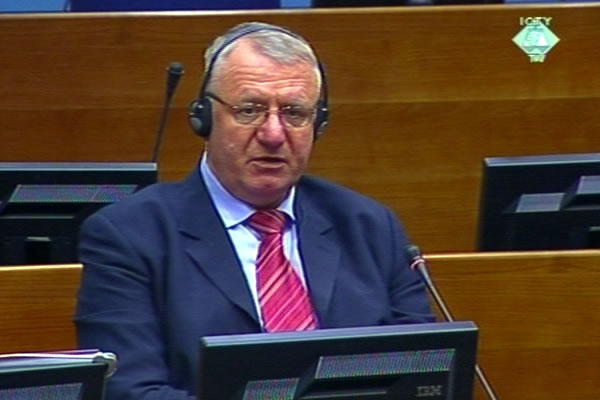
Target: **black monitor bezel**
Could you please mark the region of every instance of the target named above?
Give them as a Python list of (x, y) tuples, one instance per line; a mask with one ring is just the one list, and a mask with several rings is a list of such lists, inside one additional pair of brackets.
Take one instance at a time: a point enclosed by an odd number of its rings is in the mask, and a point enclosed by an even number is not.
[[(12, 203), (11, 198), (18, 185), (42, 185), (39, 187), (51, 187), (45, 185), (93, 185), (109, 187), (129, 184), (137, 190), (157, 182), (158, 178), (157, 164), (149, 162), (0, 162), (0, 265), (56, 264), (77, 262), (77, 243), (79, 226), (85, 218), (110, 202), (65, 201), (61, 203), (53, 202), (44, 203), (43, 199), (35, 203)], [(34, 253), (38, 249), (42, 249), (40, 259), (29, 261), (28, 253)]]
[[(522, 194), (565, 193), (583, 176), (600, 175), (600, 153), (567, 153), (565, 154), (553, 154), (499, 157), (487, 157), (483, 159), (476, 240), (476, 250), (481, 251), (555, 250), (589, 248), (582, 244), (582, 232), (576, 231), (576, 226), (592, 223), (589, 217), (598, 214), (598, 222), (600, 226), (600, 214), (585, 210), (557, 210), (556, 212), (534, 213), (519, 215), (512, 209)], [(538, 227), (529, 234), (523, 226), (528, 225)], [(564, 228), (570, 226), (575, 230), (568, 235)]]
[(104, 389), (108, 364), (104, 363), (88, 363), (84, 364), (80, 363), (68, 364), (63, 364), (57, 365), (44, 365), (38, 366), (34, 365), (26, 367), (0, 368), (0, 395), (3, 390), (34, 387), (62, 385), (76, 383), (82, 384), (81, 397), (77, 400), (102, 400), (104, 397)]
[[(451, 347), (456, 349), (456, 364), (459, 371), (454, 371), (453, 384), (456, 391), (456, 399), (468, 399), (472, 397), (474, 367), (476, 360), (478, 329), (472, 321), (454, 322), (330, 329), (296, 332), (232, 335), (205, 337), (200, 340), (198, 398), (204, 400), (230, 400), (248, 381), (260, 379), (278, 379), (300, 375), (321, 356), (359, 354), (392, 351), (410, 351), (439, 349)], [(273, 354), (277, 355), (277, 360), (273, 360)]]

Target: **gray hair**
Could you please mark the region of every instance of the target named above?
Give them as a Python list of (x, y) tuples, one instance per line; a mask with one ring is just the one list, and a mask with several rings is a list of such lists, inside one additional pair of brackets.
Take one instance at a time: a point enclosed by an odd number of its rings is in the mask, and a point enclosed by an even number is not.
[[(249, 38), (259, 53), (278, 63), (286, 65), (292, 65), (298, 62), (305, 62), (314, 66), (319, 89), (321, 87), (322, 79), (317, 58), (311, 46), (301, 37), (279, 26), (260, 22), (248, 22), (236, 25), (224, 34), (216, 38), (206, 50), (204, 55), (205, 63), (205, 75), (210, 81), (206, 83), (206, 90), (211, 91), (215, 89), (216, 82), (218, 81), (223, 63), (239, 42), (236, 38)], [(245, 35), (242, 32), (253, 28), (257, 29)]]

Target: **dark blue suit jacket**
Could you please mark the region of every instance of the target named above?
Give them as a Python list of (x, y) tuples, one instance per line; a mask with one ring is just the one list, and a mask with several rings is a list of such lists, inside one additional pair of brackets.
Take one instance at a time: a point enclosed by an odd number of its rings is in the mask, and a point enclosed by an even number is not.
[[(253, 332), (261, 330), (250, 292), (228, 235), (209, 197), (205, 186), (198, 173), (194, 172), (184, 182), (153, 185), (123, 201), (103, 208), (83, 223), (80, 241), (80, 257), (84, 267), (75, 320), (80, 347), (116, 352), (120, 361), (119, 371), (109, 380), (106, 400), (189, 400), (196, 391), (198, 341), (201, 336)], [(370, 199), (347, 189), (312, 177), (303, 177), (297, 186), (295, 208), (299, 226), (299, 246), (304, 265), (308, 288), (322, 328), (365, 326), (390, 324), (428, 322), (433, 320), (424, 288), (417, 275), (408, 268), (405, 253), (407, 240), (399, 223), (391, 211)]]

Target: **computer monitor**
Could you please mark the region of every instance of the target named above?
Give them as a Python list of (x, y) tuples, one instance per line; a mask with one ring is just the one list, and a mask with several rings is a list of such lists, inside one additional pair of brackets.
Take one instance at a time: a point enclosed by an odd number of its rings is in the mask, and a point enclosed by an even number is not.
[(327, 8), (344, 7), (374, 7), (397, 6), (437, 5), (483, 4), (504, 3), (504, 0), (312, 0), (312, 7), (318, 8), (321, 7)]
[(581, 153), (577, 154), (542, 155), (515, 157), (492, 157), (484, 159), (481, 189), (477, 249), (481, 251), (578, 249), (600, 247), (600, 153)]
[(439, 323), (333, 329), (282, 333), (270, 333), (206, 337), (201, 340), (199, 361), (200, 371), (197, 399), (202, 400), (307, 400), (311, 399), (330, 400), (384, 400), (401, 399), (405, 400), (426, 398), (452, 400), (467, 400), (472, 398), (474, 370), (476, 356), (478, 329), (472, 322)]
[(79, 363), (69, 364), (64, 364), (57, 365), (37, 365), (9, 367), (3, 367), (0, 363), (0, 400), (22, 400), (26, 399), (37, 400), (103, 400), (106, 373), (108, 368), (107, 364), (99, 363), (83, 364)]
[(209, 0), (128, 0), (66, 0), (65, 10), (76, 12), (144, 11), (162, 11), (185, 10), (228, 10), (235, 9), (239, 10), (256, 9), (275, 9), (280, 8), (280, 0), (219, 0), (217, 1)]
[(80, 225), (83, 219), (103, 206), (122, 199), (143, 187), (157, 181), (157, 169), (155, 163), (146, 163), (28, 162), (1, 162), (0, 167), (0, 265), (17, 265), (71, 263), (77, 262), (77, 238)]

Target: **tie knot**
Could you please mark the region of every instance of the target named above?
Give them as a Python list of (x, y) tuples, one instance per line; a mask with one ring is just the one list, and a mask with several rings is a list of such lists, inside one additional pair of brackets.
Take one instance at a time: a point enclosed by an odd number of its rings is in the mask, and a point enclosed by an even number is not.
[(273, 234), (281, 234), (284, 229), (286, 221), (286, 217), (283, 212), (276, 210), (262, 210), (254, 213), (249, 219), (249, 225), (262, 235)]

